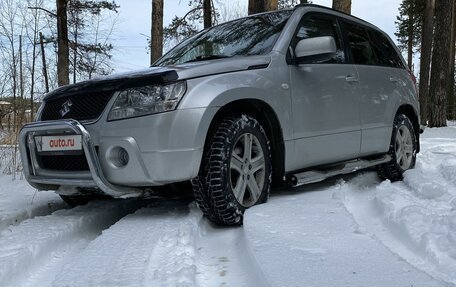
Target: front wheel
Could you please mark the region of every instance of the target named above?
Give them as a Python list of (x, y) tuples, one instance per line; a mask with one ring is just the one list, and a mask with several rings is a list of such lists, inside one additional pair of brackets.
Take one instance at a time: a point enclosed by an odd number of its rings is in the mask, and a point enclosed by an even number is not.
[(393, 159), (388, 163), (380, 165), (377, 169), (379, 177), (383, 179), (388, 179), (392, 181), (403, 180), (403, 174), (406, 170), (414, 168), (416, 160), (417, 142), (416, 135), (414, 131), (413, 124), (407, 116), (403, 114), (399, 114), (395, 117), (389, 153)]
[(244, 210), (257, 204), (266, 202), (268, 197), (271, 184), (271, 155), (269, 143), (264, 129), (256, 119), (250, 116), (242, 115), (242, 116), (226, 118), (220, 123), (206, 150), (199, 176), (192, 181), (195, 198), (202, 212), (212, 221), (219, 224), (232, 225), (242, 225)]

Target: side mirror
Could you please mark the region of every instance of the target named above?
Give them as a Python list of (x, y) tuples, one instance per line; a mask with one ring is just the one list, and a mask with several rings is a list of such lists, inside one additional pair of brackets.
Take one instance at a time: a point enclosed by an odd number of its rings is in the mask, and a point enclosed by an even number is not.
[(319, 37), (304, 39), (300, 40), (297, 44), (294, 52), (295, 54), (295, 58), (297, 63), (301, 63), (324, 62), (330, 60), (336, 55), (337, 50), (335, 41), (332, 36), (323, 36)]

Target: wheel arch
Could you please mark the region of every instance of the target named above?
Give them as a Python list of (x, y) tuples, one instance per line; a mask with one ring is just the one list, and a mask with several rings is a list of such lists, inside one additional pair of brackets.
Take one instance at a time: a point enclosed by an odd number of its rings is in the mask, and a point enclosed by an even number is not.
[(416, 139), (417, 139), (417, 154), (420, 150), (420, 143), (419, 139), (420, 133), (420, 123), (418, 114), (416, 110), (412, 106), (408, 104), (403, 104), (405, 105), (400, 106), (397, 111), (396, 114), (403, 114), (407, 116), (411, 121), (413, 125), (414, 130)]
[(240, 99), (227, 103), (219, 109), (213, 117), (206, 135), (204, 146), (204, 150), (206, 151), (210, 140), (217, 127), (218, 123), (226, 117), (230, 115), (247, 114), (256, 118), (264, 128), (270, 142), (272, 162), (272, 182), (273, 186), (278, 186), (283, 182), (283, 178), (285, 171), (285, 149), (282, 128), (278, 117), (272, 107), (262, 100), (254, 99)]

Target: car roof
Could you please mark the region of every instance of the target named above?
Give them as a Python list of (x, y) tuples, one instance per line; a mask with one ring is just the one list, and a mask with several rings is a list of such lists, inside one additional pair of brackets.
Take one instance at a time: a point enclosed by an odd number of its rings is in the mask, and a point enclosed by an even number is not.
[(344, 12), (330, 8), (330, 7), (314, 4), (299, 4), (294, 7), (295, 10), (301, 8), (317, 8), (317, 10), (321, 10), (319, 9), (325, 10), (330, 13), (335, 15), (342, 16), (342, 18), (353, 21), (358, 23), (372, 28), (384, 34), (386, 34), (386, 33), (376, 26), (371, 23), (367, 22), (367, 21), (360, 18)]

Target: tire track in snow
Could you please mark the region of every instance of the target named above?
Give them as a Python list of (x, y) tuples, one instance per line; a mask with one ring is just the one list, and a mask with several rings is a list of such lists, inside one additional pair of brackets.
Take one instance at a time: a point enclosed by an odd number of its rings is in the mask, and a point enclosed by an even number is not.
[(45, 201), (46, 202), (41, 201), (37, 203), (30, 201), (29, 203), (22, 206), (20, 208), (8, 211), (3, 211), (0, 217), (0, 233), (5, 230), (14, 226), (16, 226), (28, 219), (31, 219), (40, 216), (45, 216), (50, 214), (58, 210), (62, 209), (66, 209), (71, 208), (61, 200), (57, 198), (55, 200)]
[(266, 287), (271, 286), (252, 252), (251, 247), (245, 234), (244, 227), (219, 227), (204, 219), (201, 223), (196, 239), (198, 251), (197, 263), (199, 272), (197, 276), (200, 286), (206, 286), (210, 287), (214, 286), (259, 287)]
[[(160, 199), (147, 208), (141, 209), (123, 218), (108, 229), (100, 236), (90, 243), (86, 249), (63, 267), (62, 271), (53, 282), (53, 286), (142, 286), (146, 280), (146, 275), (149, 271), (149, 266), (154, 264), (157, 259), (161, 265), (153, 275), (161, 278), (161, 274), (166, 274), (168, 270), (173, 270), (171, 276), (180, 282), (173, 286), (185, 286), (183, 284), (194, 278), (193, 249), (192, 242), (196, 219), (189, 216), (188, 201), (180, 202), (168, 202)], [(163, 245), (167, 246), (167, 258), (155, 258), (155, 254), (160, 251), (155, 249), (155, 247), (160, 249)], [(180, 270), (175, 270), (170, 266), (177, 266)], [(149, 284), (149, 286), (161, 286)]]
[(441, 139), (437, 141), (424, 139), (422, 143), (422, 153), (418, 155), (416, 168), (405, 173), (403, 182), (392, 183), (388, 181), (379, 183), (374, 174), (365, 174), (341, 185), (342, 198), (347, 210), (351, 213), (360, 227), (361, 232), (366, 232), (381, 242), (393, 252), (417, 268), (442, 281), (449, 286), (456, 286), (456, 280), (454, 276), (456, 269), (456, 180), (454, 180), (456, 173), (456, 144)]
[(187, 200), (177, 201), (159, 200), (151, 205), (123, 218), (90, 243), (88, 247), (71, 262), (67, 263), (54, 281), (53, 286), (152, 286), (156, 287), (167, 286), (268, 286), (255, 262), (251, 261), (242, 228), (217, 228), (207, 221), (193, 203), (189, 205)]
[(45, 286), (50, 283), (55, 275), (60, 272), (62, 262), (71, 260), (74, 253), (79, 251), (100, 234), (102, 230), (107, 228), (125, 215), (137, 209), (140, 203), (131, 200), (125, 201), (94, 202), (87, 205), (67, 210), (59, 210), (50, 215), (26, 220), (20, 224), (2, 232), (0, 239), (0, 286)]
[(70, 208), (62, 201), (59, 196), (52, 192), (38, 192), (35, 190), (24, 180), (19, 179), (13, 180), (8, 176), (4, 175), (0, 175), (0, 232), (10, 227), (19, 225), (22, 221), (39, 216), (43, 216), (48, 215), (57, 210), (61, 209)]

